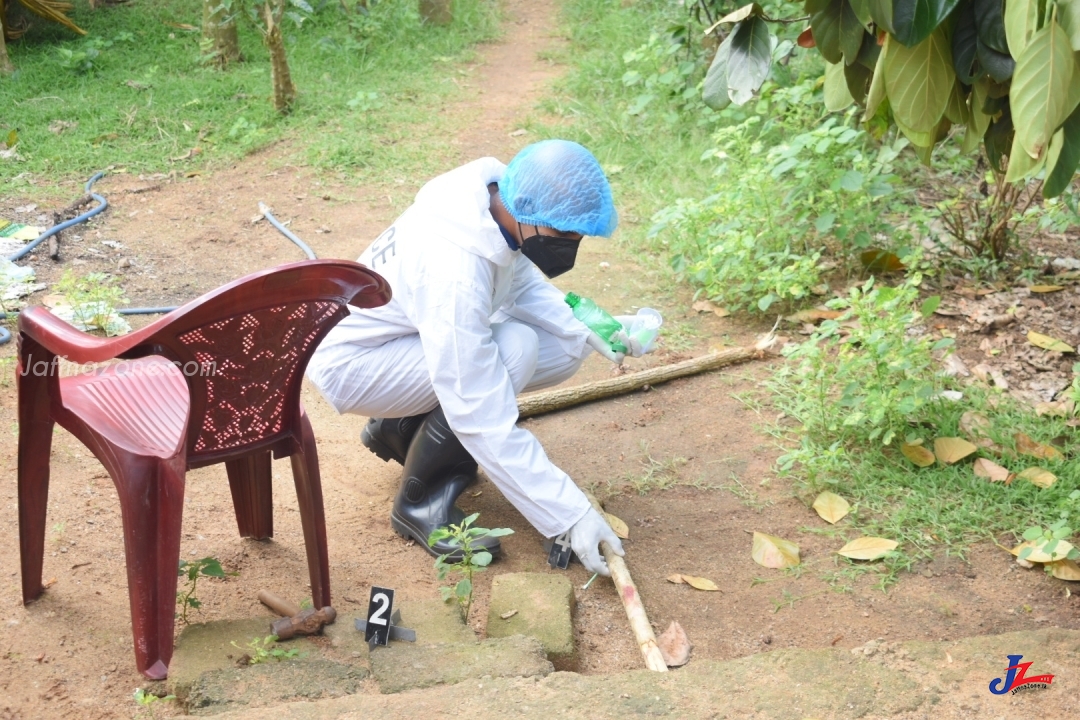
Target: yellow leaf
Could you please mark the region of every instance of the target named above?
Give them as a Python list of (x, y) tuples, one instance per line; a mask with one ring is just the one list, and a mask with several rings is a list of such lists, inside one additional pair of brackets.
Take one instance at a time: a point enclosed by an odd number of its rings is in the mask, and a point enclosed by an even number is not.
[(1075, 561), (1063, 559), (1046, 564), (1051, 571), (1052, 576), (1056, 578), (1068, 581), (1080, 581), (1080, 568)]
[(973, 465), (973, 471), (976, 476), (986, 478), (992, 482), (1007, 482), (1010, 478), (1012, 474), (1009, 470), (985, 458), (977, 458)]
[(1047, 544), (1052, 541), (1041, 539), (1037, 542), (1025, 541), (1010, 551), (1013, 555), (1019, 558), (1025, 549), (1030, 548), (1031, 552), (1024, 559), (1030, 562), (1045, 563), (1063, 560), (1073, 548), (1073, 544), (1060, 539), (1052, 549), (1052, 553), (1047, 551)]
[(685, 582), (696, 589), (704, 591), (719, 591), (719, 589), (714, 582), (706, 578), (687, 575), (683, 574), (682, 578)]
[(1016, 444), (1019, 453), (1046, 460), (1052, 460), (1059, 461), (1064, 459), (1063, 454), (1058, 450), (1052, 446), (1038, 443), (1029, 436), (1023, 433), (1016, 433), (1014, 437)]
[(1017, 477), (1022, 478), (1041, 488), (1048, 488), (1053, 485), (1057, 478), (1054, 474), (1044, 469), (1037, 467), (1033, 467), (1020, 472)]
[(834, 493), (826, 491), (819, 494), (812, 506), (816, 511), (820, 517), (829, 523), (834, 524), (847, 515), (849, 511), (850, 505), (845, 499)]
[(1029, 331), (1027, 338), (1030, 343), (1038, 347), (1048, 350), (1066, 353), (1070, 353), (1075, 352), (1074, 348), (1058, 339), (1032, 331)]
[(973, 444), (962, 438), (952, 437), (938, 438), (934, 440), (934, 453), (941, 462), (947, 464), (953, 464), (977, 451), (977, 447)]
[(935, 460), (935, 454), (920, 444), (902, 443), (900, 447), (902, 454), (910, 461), (918, 467), (927, 467), (934, 464)]
[(1035, 285), (1029, 287), (1030, 292), (1039, 293), (1050, 293), (1060, 291), (1064, 289), (1064, 286), (1054, 285)]
[(608, 522), (612, 529), (619, 538), (624, 539), (628, 539), (629, 535), (629, 529), (626, 523), (615, 515), (609, 513), (605, 513)]
[(805, 323), (815, 323), (825, 320), (837, 319), (843, 315), (843, 311), (816, 308), (814, 309), (808, 309), (797, 312), (785, 318), (790, 322)]
[(874, 560), (879, 559), (898, 546), (896, 541), (881, 538), (869, 537), (862, 537), (848, 543), (837, 552), (842, 556), (857, 560)]
[(700, 313), (705, 312), (711, 312), (722, 318), (727, 317), (731, 314), (730, 311), (725, 308), (717, 306), (708, 300), (700, 300), (692, 304), (692, 309)]
[(966, 435), (973, 438), (982, 437), (986, 437), (988, 432), (991, 427), (991, 421), (984, 414), (974, 411), (965, 411), (961, 417), (959, 424), (960, 430)]
[(676, 573), (671, 575), (666, 578), (668, 582), (676, 584), (682, 584), (686, 583), (681, 574)]
[(752, 559), (763, 567), (778, 569), (800, 565), (799, 550), (799, 545), (781, 538), (757, 532), (753, 532)]

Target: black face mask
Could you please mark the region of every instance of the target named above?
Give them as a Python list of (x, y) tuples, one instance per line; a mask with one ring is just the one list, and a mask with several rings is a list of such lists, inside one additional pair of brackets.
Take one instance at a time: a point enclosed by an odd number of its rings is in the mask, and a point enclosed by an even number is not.
[[(580, 243), (580, 239), (565, 238), (545, 235), (537, 233), (524, 239), (521, 246), (521, 252), (534, 263), (541, 272), (549, 278), (554, 278), (572, 269)], [(520, 222), (518, 223), (519, 235), (521, 232)]]

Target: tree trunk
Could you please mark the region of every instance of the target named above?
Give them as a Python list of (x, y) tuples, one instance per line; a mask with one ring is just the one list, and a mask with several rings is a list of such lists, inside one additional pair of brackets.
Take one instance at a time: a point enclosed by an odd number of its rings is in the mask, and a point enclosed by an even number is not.
[(234, 18), (228, 18), (228, 12), (222, 5), (220, 0), (203, 0), (203, 55), (204, 61), (223, 69), (230, 64), (241, 60), (236, 22)]
[(271, 58), (271, 71), (275, 109), (282, 114), (288, 113), (295, 101), (296, 95), (296, 90), (291, 78), (280, 26), (278, 22), (282, 15), (284, 7), (284, 0), (274, 0), (274, 6), (271, 5), (271, 0), (266, 0), (263, 8), (264, 12), (264, 20), (266, 25), (264, 39)]
[(4, 24), (4, 15), (7, 9), (1, 1), (0, 3), (0, 74), (10, 74), (14, 72), (14, 67), (11, 62), (6, 49), (6, 41), (3, 28)]
[(436, 25), (447, 25), (452, 21), (451, 0), (420, 0), (419, 5), (420, 15), (423, 21)]

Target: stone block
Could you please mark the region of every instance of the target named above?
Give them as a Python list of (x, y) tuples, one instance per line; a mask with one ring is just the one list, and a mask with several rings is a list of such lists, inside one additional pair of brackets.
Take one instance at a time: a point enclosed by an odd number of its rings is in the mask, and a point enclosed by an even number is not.
[(290, 702), (340, 697), (357, 693), (361, 688), (361, 683), (369, 674), (367, 669), (360, 666), (336, 662), (309, 655), (298, 658), (261, 663), (244, 667), (232, 667), (204, 672), (190, 684), (185, 700), (187, 711), (194, 715), (211, 715), (241, 708), (265, 707)]
[[(473, 631), (465, 625), (455, 604), (444, 602), (438, 599), (422, 599), (418, 600), (402, 600), (395, 603), (395, 609), (400, 610), (403, 626), (415, 630), (417, 635), (417, 645), (460, 643), (475, 643), (477, 639)], [(324, 635), (329, 638), (333, 649), (337, 653), (355, 657), (367, 657), (368, 647), (361, 633), (355, 629), (355, 619), (364, 617), (366, 607), (355, 612), (341, 612), (336, 623), (324, 628)]]
[[(577, 661), (572, 618), (575, 599), (570, 581), (564, 575), (522, 572), (499, 575), (493, 579), (487, 626), (487, 637), (494, 638), (523, 635), (537, 639), (556, 668), (560, 670), (574, 670)], [(502, 617), (512, 613), (509, 618)]]
[(370, 657), (371, 669), (382, 693), (390, 694), (440, 685), (452, 685), (466, 680), (486, 677), (544, 677), (553, 671), (552, 665), (547, 659), (540, 643), (531, 637), (515, 636), (478, 642), (431, 644), (392, 643), (388, 647), (377, 647)]

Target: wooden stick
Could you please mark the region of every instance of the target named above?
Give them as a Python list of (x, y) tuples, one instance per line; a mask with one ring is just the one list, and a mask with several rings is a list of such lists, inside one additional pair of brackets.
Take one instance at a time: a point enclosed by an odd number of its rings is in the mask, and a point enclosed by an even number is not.
[(285, 599), (270, 591), (264, 590), (260, 590), (257, 596), (260, 602), (281, 616), (290, 617), (294, 616), (300, 613), (300, 608), (293, 603)]
[[(602, 542), (600, 546), (625, 609), (633, 635), (639, 646), (648, 669), (659, 672), (667, 672), (668, 668), (657, 644), (656, 638), (648, 618), (639, 593), (628, 570), (624, 558), (616, 554), (607, 542)], [(603, 515), (603, 507), (591, 493), (585, 493), (595, 509)]]
[(538, 393), (522, 397), (518, 401), (520, 419), (570, 407), (595, 400), (624, 394), (648, 385), (654, 385), (674, 379), (700, 373), (762, 357), (763, 349), (760, 344), (754, 347), (739, 347), (710, 353), (704, 356), (665, 366), (656, 367), (638, 372), (572, 387)]

